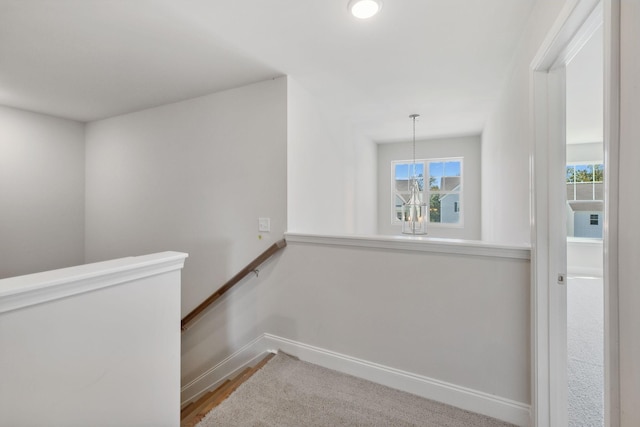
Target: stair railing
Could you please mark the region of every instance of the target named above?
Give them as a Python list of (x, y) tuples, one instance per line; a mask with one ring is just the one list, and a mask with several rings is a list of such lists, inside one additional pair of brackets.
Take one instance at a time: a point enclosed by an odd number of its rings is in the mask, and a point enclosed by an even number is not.
[(277, 252), (286, 246), (286, 240), (282, 239), (272, 245), (229, 280), (221, 287), (183, 318), (181, 322), (181, 328), (183, 332), (187, 330), (187, 325), (197, 317), (224, 294), (247, 275), (252, 272), (258, 273), (257, 268), (263, 263)]

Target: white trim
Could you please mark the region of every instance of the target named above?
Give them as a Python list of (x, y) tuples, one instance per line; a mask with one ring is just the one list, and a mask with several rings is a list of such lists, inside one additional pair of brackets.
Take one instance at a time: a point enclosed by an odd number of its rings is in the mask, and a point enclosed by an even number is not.
[(603, 231), (604, 262), (603, 269), (604, 297), (604, 367), (605, 425), (609, 427), (619, 427), (620, 423), (619, 331), (618, 257), (618, 239), (619, 171), (620, 101), (620, 0), (603, 0), (604, 4), (604, 150), (605, 176), (605, 215)]
[(597, 6), (599, 0), (567, 0), (554, 23), (547, 34), (538, 51), (531, 62), (530, 69), (534, 71), (547, 71), (557, 67), (557, 60), (570, 43), (574, 35), (578, 33), (580, 29)]
[[(566, 277), (567, 273), (566, 222), (566, 102), (566, 66), (552, 69), (547, 75), (547, 109), (549, 116), (547, 138), (548, 167), (547, 172), (548, 187), (546, 192), (548, 200), (548, 220), (549, 246), (548, 250), (549, 324), (550, 379), (552, 378), (550, 386), (550, 409), (552, 425), (561, 426), (568, 426), (568, 373), (567, 350), (567, 294)], [(561, 273), (565, 278), (562, 284), (558, 283), (557, 278)]]
[(0, 313), (11, 311), (34, 305), (89, 292), (176, 270), (182, 269), (188, 254), (177, 252), (164, 252), (142, 256), (125, 258), (71, 267), (0, 280)]
[[(571, 61), (580, 51), (586, 44), (597, 30), (603, 25), (603, 7), (601, 2), (598, 3), (583, 23), (569, 42), (558, 55), (556, 60), (550, 69), (554, 69), (559, 67), (563, 67), (571, 62)], [(590, 7), (588, 3), (586, 7)]]
[(550, 425), (549, 393), (550, 381), (549, 374), (548, 287), (541, 284), (546, 282), (548, 267), (548, 238), (547, 229), (548, 225), (547, 210), (547, 199), (541, 195), (539, 189), (546, 189), (546, 162), (541, 160), (547, 157), (546, 144), (537, 143), (539, 138), (544, 138), (546, 134), (547, 120), (546, 114), (542, 114), (543, 109), (546, 105), (546, 75), (534, 72), (531, 77), (530, 88), (530, 98), (533, 104), (531, 111), (531, 120), (534, 130), (531, 145), (530, 168), (531, 202), (531, 239), (532, 243), (531, 264), (531, 332), (532, 370), (531, 374), (532, 400), (532, 426), (545, 427)]
[(586, 41), (588, 32), (592, 32), (598, 27), (593, 23), (599, 16), (598, 6), (599, 0), (568, 0), (541, 45), (530, 66), (531, 97), (532, 107), (531, 125), (533, 137), (531, 149), (532, 169), (531, 181), (532, 199), (531, 209), (532, 229), (532, 382), (533, 425), (538, 426), (562, 426), (566, 416), (566, 403), (563, 415), (562, 407), (566, 392), (566, 373), (559, 372), (566, 358), (560, 354), (566, 343), (558, 342), (562, 337), (561, 326), (563, 295), (566, 299), (566, 289), (559, 289), (555, 279), (556, 274), (563, 271), (558, 265), (560, 249), (567, 242), (561, 235), (563, 230), (553, 228), (564, 224), (557, 224), (557, 209), (559, 193), (549, 191), (557, 182), (555, 174), (549, 179), (549, 172), (556, 169), (558, 147), (553, 147), (549, 140), (557, 137), (564, 124), (557, 121), (558, 116), (558, 100), (554, 93), (563, 86), (562, 69), (559, 73), (550, 73), (553, 69), (564, 66), (571, 58), (577, 46)]
[(587, 246), (602, 246), (603, 244), (603, 239), (599, 238), (582, 237), (578, 237), (568, 236), (567, 239), (567, 243), (570, 244), (577, 244)]
[[(521, 426), (529, 426), (530, 406), (526, 404), (420, 375), (382, 365), (267, 333), (265, 333), (208, 371), (207, 377), (220, 379), (201, 391), (205, 391), (214, 387), (232, 372), (237, 372), (250, 365), (257, 355), (280, 350), (297, 357), (301, 360), (426, 398), (492, 417)], [(188, 395), (188, 388), (194, 388), (194, 381), (183, 388), (183, 403), (197, 397), (197, 395)], [(205, 383), (203, 376), (195, 381)]]
[(529, 260), (531, 255), (531, 249), (527, 246), (502, 245), (479, 241), (412, 236), (350, 235), (320, 235), (286, 232), (285, 237), (288, 243), (304, 243), (326, 245), (370, 248), (396, 250), (441, 253), (457, 255), (466, 255), (503, 258), (511, 258)]
[[(603, 161), (573, 161), (571, 162), (567, 161), (566, 164), (568, 166), (572, 166), (589, 165), (594, 166), (601, 165), (605, 166)], [(601, 183), (604, 181), (591, 181), (591, 183)], [(573, 144), (576, 145), (578, 144)]]
[(181, 389), (181, 406), (197, 399), (204, 393), (214, 389), (224, 381), (237, 375), (246, 367), (254, 365), (265, 352), (269, 352), (269, 344), (265, 339), (264, 333), (252, 341), (186, 384)]
[(590, 277), (599, 278), (603, 277), (603, 273), (602, 269), (598, 268), (582, 267), (583, 266), (578, 267), (569, 265), (567, 269), (567, 274), (569, 278), (574, 277)]

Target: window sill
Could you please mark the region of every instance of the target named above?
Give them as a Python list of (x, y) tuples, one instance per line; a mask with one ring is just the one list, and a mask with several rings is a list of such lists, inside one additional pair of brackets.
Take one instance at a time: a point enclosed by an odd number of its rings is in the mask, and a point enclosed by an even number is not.
[(320, 235), (288, 232), (284, 234), (288, 243), (307, 243), (325, 245), (343, 246), (397, 250), (453, 254), (531, 260), (531, 248), (527, 246), (503, 245), (471, 240), (436, 238), (423, 236), (407, 236), (403, 235), (393, 236), (371, 235)]

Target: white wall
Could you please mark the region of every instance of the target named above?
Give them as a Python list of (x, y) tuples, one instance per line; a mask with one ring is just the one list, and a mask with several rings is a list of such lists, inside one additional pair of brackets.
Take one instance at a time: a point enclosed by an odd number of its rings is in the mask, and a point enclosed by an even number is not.
[[(205, 369), (212, 367), (264, 332), (343, 354), (526, 404), (530, 403), (529, 322), (529, 260), (401, 250), (343, 246), (339, 243), (322, 245), (290, 241), (287, 247), (261, 269), (260, 276), (240, 285), (183, 335), (183, 365), (191, 368), (184, 374), (183, 383), (197, 379)], [(205, 359), (203, 349), (210, 350)]]
[(620, 370), (621, 405), (621, 427), (640, 425), (640, 341), (640, 309), (640, 287), (637, 282), (640, 275), (640, 227), (637, 222), (640, 215), (640, 192), (637, 185), (638, 179), (638, 162), (640, 155), (640, 45), (640, 3), (636, 0), (621, 0), (621, 45), (620, 132), (619, 207), (618, 266), (619, 270)]
[[(170, 249), (189, 253), (190, 257), (183, 273), (183, 315), (202, 301), (275, 241), (282, 239), (286, 226), (286, 140), (286, 78), (279, 78), (231, 90), (87, 124), (86, 148), (87, 152), (86, 254), (88, 262)], [(271, 217), (271, 233), (258, 233), (258, 217)]]
[[(463, 191), (462, 208), (464, 212), (464, 227), (457, 227), (429, 224), (427, 234), (431, 237), (454, 238), (472, 240), (479, 240), (481, 220), (480, 201), (481, 197), (480, 174), (481, 137), (477, 136), (459, 137), (416, 141), (416, 159), (455, 157), (463, 157)], [(384, 234), (397, 235), (401, 233), (401, 224), (392, 224), (391, 197), (391, 162), (395, 160), (407, 160), (412, 158), (412, 142), (405, 143), (378, 144), (377, 183), (377, 207), (378, 215), (377, 234)]]
[(603, 243), (601, 239), (595, 239), (575, 238), (569, 237), (567, 240), (567, 273), (570, 275), (577, 275), (598, 277), (602, 277), (603, 273)]
[(566, 66), (566, 128), (568, 144), (599, 142), (603, 141), (604, 99), (603, 87), (604, 83), (603, 25), (599, 27), (586, 43)]
[(76, 267), (0, 280), (0, 369), (2, 376), (0, 383), (0, 425), (5, 426), (179, 426), (180, 306), (180, 271), (186, 255), (170, 252)]
[[(576, 239), (569, 237), (567, 243), (567, 270), (569, 274), (590, 275), (601, 277), (603, 273), (603, 249), (602, 240), (596, 241), (589, 239)], [(581, 143), (567, 144), (566, 151), (566, 156), (567, 163), (574, 162), (584, 162), (603, 163), (604, 159), (603, 142), (593, 142), (591, 143)], [(567, 236), (574, 236), (574, 221), (573, 212), (567, 204)]]
[(603, 142), (593, 142), (591, 143), (583, 143), (567, 144), (566, 151), (566, 162), (586, 162), (603, 163), (604, 159)]
[(507, 70), (505, 83), (500, 98), (485, 125), (482, 138), (482, 239), (487, 241), (520, 244), (528, 244), (530, 240), (530, 188), (529, 184), (531, 132), (530, 119), (529, 67), (533, 58), (552, 24), (567, 0), (538, 0), (535, 5), (512, 63), (512, 68)]
[(354, 175), (352, 193), (345, 196), (355, 204), (352, 209), (353, 233), (358, 234), (370, 235), (376, 233), (378, 216), (376, 208), (377, 204), (377, 188), (376, 184), (377, 176), (377, 146), (367, 137), (354, 131), (352, 132), (353, 148), (350, 158), (350, 162), (356, 166), (352, 171)]
[(80, 264), (84, 261), (84, 127), (82, 123), (0, 106), (0, 278), (8, 277)]
[(288, 158), (288, 231), (334, 234), (358, 233), (363, 234), (375, 234), (375, 179), (376, 173), (375, 144), (355, 131), (346, 121), (321, 104), (303, 87), (293, 79), (288, 78), (287, 154)]

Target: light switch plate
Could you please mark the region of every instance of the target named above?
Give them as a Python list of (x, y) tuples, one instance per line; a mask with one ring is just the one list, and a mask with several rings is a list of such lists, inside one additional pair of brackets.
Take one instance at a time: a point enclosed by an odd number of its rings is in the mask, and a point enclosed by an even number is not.
[(258, 221), (259, 231), (262, 232), (270, 232), (270, 218), (259, 218)]

